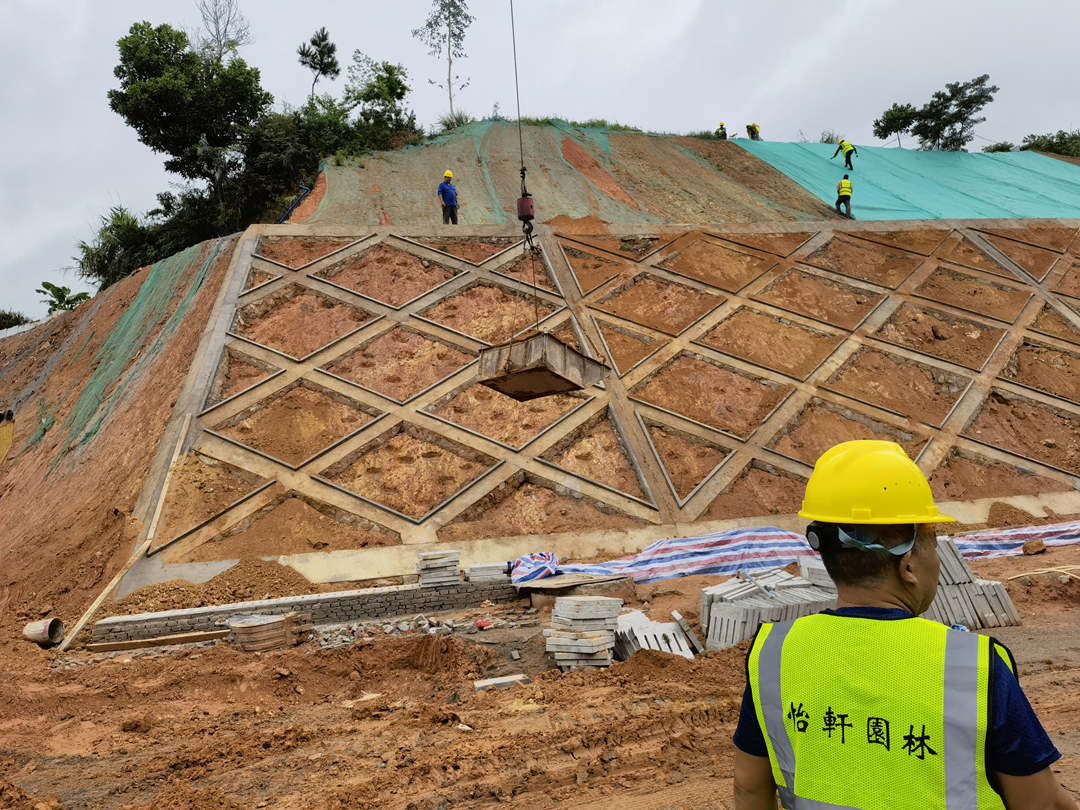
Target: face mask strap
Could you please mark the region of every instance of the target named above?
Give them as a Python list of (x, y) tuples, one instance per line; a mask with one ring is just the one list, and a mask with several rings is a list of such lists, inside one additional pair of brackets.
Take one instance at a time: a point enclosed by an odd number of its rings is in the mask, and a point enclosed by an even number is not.
[(866, 551), (884, 551), (894, 556), (900, 557), (912, 550), (916, 541), (917, 533), (917, 526), (913, 525), (912, 537), (909, 541), (891, 548), (875, 543), (867, 543), (848, 533), (843, 528), (838, 527), (838, 536), (841, 547), (846, 548), (855, 548)]

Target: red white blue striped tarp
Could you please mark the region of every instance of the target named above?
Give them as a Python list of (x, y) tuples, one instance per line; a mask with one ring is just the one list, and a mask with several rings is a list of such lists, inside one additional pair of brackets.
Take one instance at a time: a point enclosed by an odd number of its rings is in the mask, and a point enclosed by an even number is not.
[(993, 529), (980, 532), (952, 536), (960, 552), (967, 558), (978, 558), (1019, 555), (1025, 542), (1030, 540), (1041, 539), (1047, 547), (1062, 546), (1080, 543), (1080, 521), (1038, 526), (1028, 526), (1009, 529)]

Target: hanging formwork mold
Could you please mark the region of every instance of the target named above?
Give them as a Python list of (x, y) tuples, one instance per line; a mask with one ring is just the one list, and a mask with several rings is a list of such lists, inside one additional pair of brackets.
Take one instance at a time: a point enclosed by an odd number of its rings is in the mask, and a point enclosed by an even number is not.
[(486, 349), (480, 353), (478, 382), (520, 402), (560, 393), (567, 393), (590, 387), (601, 382), (610, 370), (606, 365), (582, 354), (547, 333), (538, 333), (515, 341)]

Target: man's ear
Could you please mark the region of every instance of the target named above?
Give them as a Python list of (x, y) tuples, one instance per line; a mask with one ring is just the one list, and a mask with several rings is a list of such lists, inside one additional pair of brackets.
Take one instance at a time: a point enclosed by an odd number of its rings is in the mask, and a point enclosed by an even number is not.
[(914, 586), (920, 583), (914, 569), (912, 557), (915, 552), (915, 548), (913, 548), (897, 560), (897, 573), (902, 583), (909, 586)]

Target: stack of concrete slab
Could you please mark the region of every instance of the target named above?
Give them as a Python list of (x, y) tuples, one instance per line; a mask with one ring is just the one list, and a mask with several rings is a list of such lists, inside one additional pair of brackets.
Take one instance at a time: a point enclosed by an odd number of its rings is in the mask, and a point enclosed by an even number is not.
[(421, 587), (435, 587), (461, 583), (459, 569), (460, 550), (447, 550), (435, 552), (426, 552), (418, 554), (417, 567), (416, 569), (419, 575), (419, 583)]
[(1020, 625), (1021, 619), (1003, 584), (995, 581), (977, 579), (953, 541), (946, 538), (940, 538), (938, 544), (940, 567), (938, 592), (932, 604), (922, 617), (951, 625), (962, 625), (970, 629), (988, 628)]
[(501, 563), (495, 563), (475, 564), (469, 567), (466, 572), (466, 579), (471, 582), (487, 583), (494, 582), (508, 582), (510, 578), (507, 572), (507, 564), (503, 562)]
[(611, 663), (618, 617), (622, 607), (622, 600), (617, 598), (593, 596), (576, 597), (557, 597), (553, 608), (550, 628), (543, 631), (546, 638), (546, 649), (555, 659), (557, 665), (564, 671), (571, 669), (605, 667)]
[(678, 621), (668, 623), (651, 620), (643, 612), (635, 610), (619, 616), (615, 634), (614, 654), (617, 660), (624, 661), (641, 649), (645, 649), (674, 654), (687, 658), (694, 658), (694, 646), (699, 646), (696, 637), (692, 642)]

